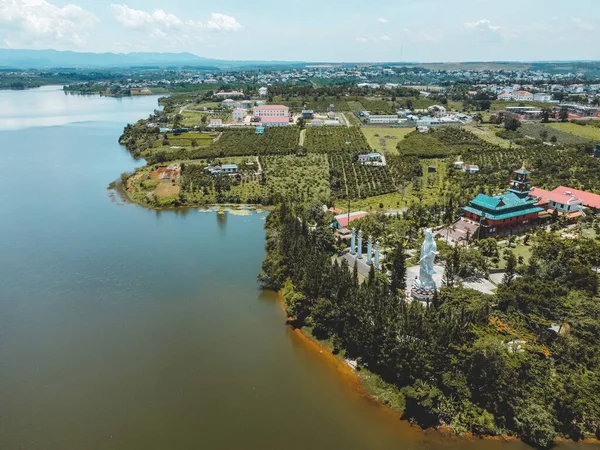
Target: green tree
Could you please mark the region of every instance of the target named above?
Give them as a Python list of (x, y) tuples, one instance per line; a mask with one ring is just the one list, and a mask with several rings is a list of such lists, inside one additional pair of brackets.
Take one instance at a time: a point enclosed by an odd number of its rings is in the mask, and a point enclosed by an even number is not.
[(516, 255), (510, 250), (506, 252), (506, 270), (502, 279), (502, 283), (508, 286), (510, 286), (514, 279), (516, 274), (517, 260)]

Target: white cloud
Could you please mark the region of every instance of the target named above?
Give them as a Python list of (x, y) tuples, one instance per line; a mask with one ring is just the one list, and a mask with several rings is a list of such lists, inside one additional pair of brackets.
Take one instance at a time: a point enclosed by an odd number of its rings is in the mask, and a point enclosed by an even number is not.
[(124, 27), (148, 33), (149, 37), (155, 40), (165, 41), (174, 44), (180, 45), (190, 41), (205, 41), (205, 30), (215, 31), (234, 32), (241, 30), (242, 26), (234, 17), (219, 13), (212, 13), (210, 19), (205, 23), (194, 20), (186, 20), (160, 9), (155, 10), (152, 12), (135, 9), (123, 4), (112, 4), (111, 9), (116, 20), (122, 23)]
[(98, 20), (94, 14), (76, 5), (70, 4), (60, 7), (43, 0), (0, 0), (0, 37), (6, 47), (46, 48), (53, 47), (59, 49), (79, 47), (85, 43), (89, 32)]
[(504, 35), (500, 26), (493, 25), (490, 20), (486, 19), (482, 19), (474, 22), (470, 22), (464, 23), (464, 28), (468, 30), (477, 35), (477, 39), (482, 42), (498, 42), (504, 39)]
[(356, 41), (361, 43), (365, 43), (369, 41), (369, 38), (362, 36), (357, 38), (356, 37)]
[(211, 13), (211, 19), (208, 21), (207, 26), (209, 29), (221, 31), (239, 31), (242, 27), (241, 25), (234, 17), (223, 14), (217, 13)]
[(382, 24), (386, 24), (389, 23), (389, 20), (385, 18), (381, 17), (377, 19), (378, 22)]
[(575, 25), (578, 28), (582, 30), (589, 31), (595, 30), (595, 28), (593, 24), (584, 21), (580, 18), (573, 18), (572, 21)]
[(388, 35), (382, 35), (380, 38), (381, 41), (390, 41), (393, 39)]
[[(158, 9), (151, 13), (146, 11), (134, 9), (122, 4), (111, 4), (110, 8), (112, 9), (115, 19), (123, 24), (126, 28), (138, 28), (156, 27), (164, 29), (168, 29), (174, 27), (182, 26), (184, 22), (174, 15), (166, 12), (164, 10)], [(189, 21), (186, 25), (194, 25), (193, 21)]]

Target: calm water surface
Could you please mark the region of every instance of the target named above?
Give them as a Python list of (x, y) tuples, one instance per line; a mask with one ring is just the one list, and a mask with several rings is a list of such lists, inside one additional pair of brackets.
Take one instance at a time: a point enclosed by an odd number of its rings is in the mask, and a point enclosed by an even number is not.
[(257, 290), (256, 279), (264, 253), (264, 215), (240, 216), (197, 212), (155, 212), (122, 202), (105, 188), (124, 171), (131, 171), (137, 164), (116, 141), (124, 125), (147, 115), (156, 107), (156, 97), (117, 99), (65, 95), (56, 87), (20, 92), (0, 92), (0, 150), (3, 166), (0, 182), (0, 423), (0, 449), (89, 450), (242, 449), (525, 449), (520, 443), (450, 439), (414, 430), (387, 409), (365, 399), (335, 367), (284, 325), (284, 316), (273, 295)]

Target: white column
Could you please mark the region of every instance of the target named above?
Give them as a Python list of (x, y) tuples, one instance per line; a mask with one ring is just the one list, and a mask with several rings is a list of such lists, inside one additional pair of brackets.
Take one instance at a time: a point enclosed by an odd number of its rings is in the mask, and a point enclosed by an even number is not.
[(354, 255), (356, 253), (355, 248), (356, 231), (355, 228), (352, 228), (351, 237), (350, 253)]
[(379, 249), (380, 244), (379, 241), (376, 241), (375, 246), (375, 254), (374, 259), (375, 269), (379, 270), (380, 269), (379, 265), (380, 251), (380, 247)]
[(367, 256), (367, 264), (370, 265), (372, 264), (372, 246), (373, 248), (372, 236), (370, 236), (368, 237)]
[(357, 257), (358, 259), (362, 259), (362, 230), (359, 230), (358, 235), (358, 240)]

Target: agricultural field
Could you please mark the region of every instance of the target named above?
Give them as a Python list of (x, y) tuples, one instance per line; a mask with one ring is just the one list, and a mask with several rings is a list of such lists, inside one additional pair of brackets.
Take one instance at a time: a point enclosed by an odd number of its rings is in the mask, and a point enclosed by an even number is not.
[[(188, 133), (175, 134), (171, 133), (165, 133), (164, 136), (169, 142), (169, 146), (194, 147), (205, 147), (210, 145), (213, 141), (213, 136), (208, 133), (201, 133), (192, 132)], [(163, 144), (159, 142), (159, 146)]]
[(394, 127), (362, 127), (361, 130), (365, 136), (371, 148), (376, 151), (388, 154), (397, 155), (398, 151), (396, 147), (399, 141), (403, 139), (408, 134), (415, 130), (411, 127), (402, 128)]
[(571, 134), (598, 142), (600, 142), (600, 128), (599, 128), (593, 124), (585, 125), (580, 125), (575, 123), (566, 122), (562, 123), (550, 123), (545, 126), (547, 126), (554, 129)]
[(523, 123), (518, 131), (524, 135), (543, 141), (551, 141), (555, 136), (557, 143), (565, 145), (587, 144), (591, 141), (587, 138), (566, 132), (558, 128), (554, 128), (549, 124), (535, 123)]
[(329, 182), (329, 163), (326, 155), (320, 154), (309, 154), (305, 156), (288, 155), (284, 156), (266, 156), (260, 158), (266, 180), (266, 194), (273, 201), (278, 201), (284, 199), (292, 199), (296, 201), (305, 202), (313, 200), (318, 200), (324, 203), (329, 201), (331, 194)]
[(355, 155), (362, 153), (370, 152), (371, 149), (364, 135), (358, 127), (344, 127), (339, 126), (335, 127), (307, 127), (304, 145), (309, 153), (348, 153)]
[(254, 129), (228, 129), (223, 131), (221, 136), (211, 145), (211, 154), (221, 156), (244, 156), (281, 155), (292, 154), (297, 151), (300, 132), (300, 128), (293, 126), (279, 127), (267, 128), (263, 135), (257, 135)]
[(421, 133), (414, 131), (406, 135), (404, 139), (397, 144), (397, 149), (400, 155), (407, 156), (416, 156), (420, 158), (444, 158), (453, 155), (457, 156), (466, 151), (474, 146), (487, 144), (485, 142), (470, 132), (458, 127), (433, 128), (429, 133)]
[(387, 167), (380, 167), (364, 165), (355, 163), (352, 155), (342, 154), (328, 154), (329, 166), (329, 173), (332, 196), (336, 198), (353, 199), (369, 197), (395, 191), (396, 186), (390, 172)]

